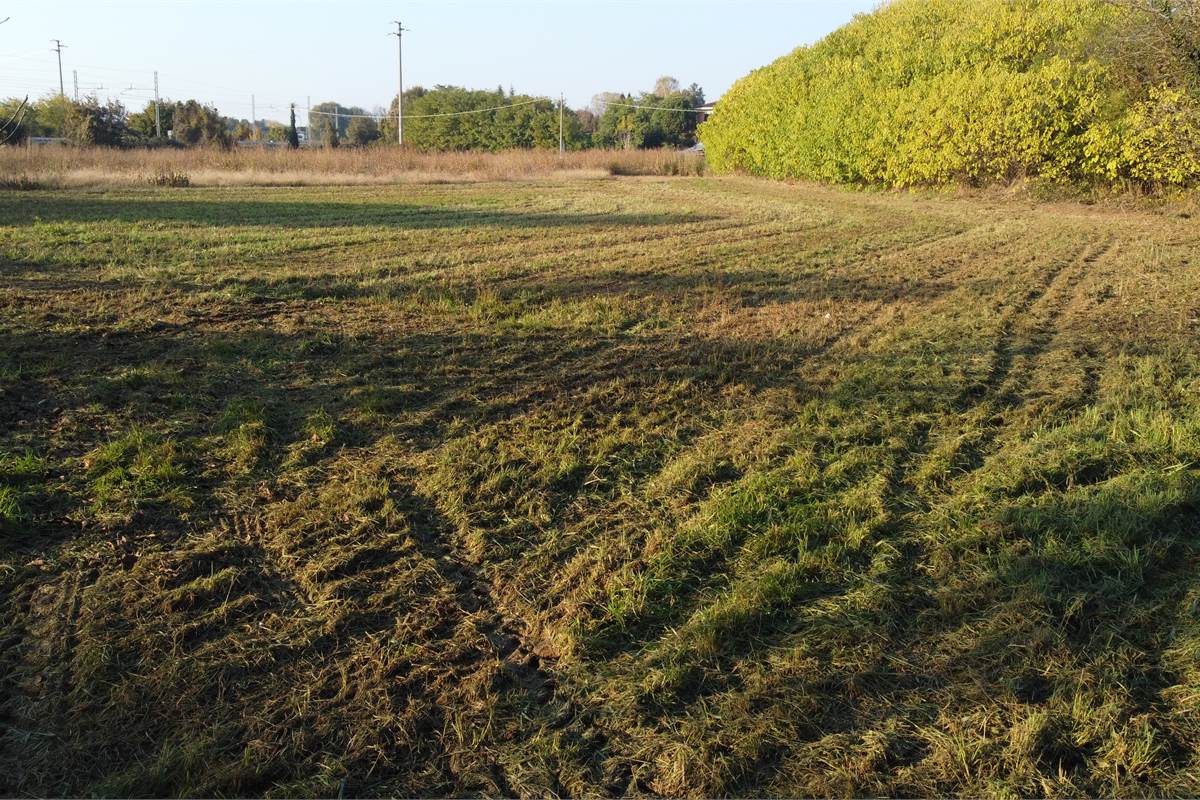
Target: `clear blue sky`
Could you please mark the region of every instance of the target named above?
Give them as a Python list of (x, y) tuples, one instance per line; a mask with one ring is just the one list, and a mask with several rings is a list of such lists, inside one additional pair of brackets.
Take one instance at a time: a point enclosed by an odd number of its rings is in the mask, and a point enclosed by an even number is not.
[(672, 74), (684, 84), (699, 83), (714, 100), (739, 77), (800, 45), (811, 42), (877, 4), (877, 0), (740, 0), (641, 0), (471, 0), (412, 1), (264, 0), (44, 0), (18, 3), (0, 0), (0, 18), (11, 16), (0, 28), (0, 97), (58, 91), (58, 72), (50, 38), (62, 39), (66, 93), (72, 93), (72, 70), (78, 70), (81, 93), (117, 96), (129, 107), (142, 107), (157, 68), (163, 97), (213, 102), (227, 116), (250, 117), (250, 93), (256, 94), (259, 117), (283, 119), (287, 103), (332, 100), (368, 108), (389, 103), (396, 87), (396, 41), (387, 35), (390, 21), (399, 17), (411, 31), (404, 38), (405, 86), (449, 84), (478, 88), (513, 87), (519, 92), (553, 97), (564, 91), (569, 106), (582, 107), (598, 92), (650, 90), (659, 75)]

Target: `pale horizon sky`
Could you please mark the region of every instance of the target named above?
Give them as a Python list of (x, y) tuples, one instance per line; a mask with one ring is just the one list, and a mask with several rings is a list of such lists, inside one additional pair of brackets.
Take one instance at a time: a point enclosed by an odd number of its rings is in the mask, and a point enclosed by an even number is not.
[(369, 109), (389, 104), (396, 91), (396, 39), (387, 35), (395, 18), (403, 19), (405, 86), (445, 84), (481, 89), (513, 88), (519, 93), (555, 97), (562, 91), (570, 108), (585, 107), (597, 93), (650, 91), (659, 75), (670, 74), (686, 85), (697, 82), (714, 101), (740, 77), (803, 44), (812, 42), (877, 4), (879, 0), (818, 0), (718, 2), (711, 0), (557, 0), (483, 0), (318, 2), (314, 0), (121, 0), (117, 1), (45, 0), (36, 4), (0, 1), (0, 44), (0, 97), (31, 95), (31, 99), (58, 91), (58, 66), (51, 39), (62, 40), (65, 93), (73, 95), (73, 70), (78, 70), (80, 93), (117, 98), (134, 111), (153, 96), (153, 72), (158, 69), (161, 97), (214, 103), (225, 115), (249, 119), (253, 93), (259, 118), (286, 119), (288, 102), (296, 102), (301, 123), (305, 104), (332, 100)]

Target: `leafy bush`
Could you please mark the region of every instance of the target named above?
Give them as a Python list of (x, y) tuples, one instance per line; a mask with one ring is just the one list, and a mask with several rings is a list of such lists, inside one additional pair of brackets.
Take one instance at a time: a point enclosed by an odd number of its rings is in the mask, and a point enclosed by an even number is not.
[(860, 17), (815, 45), (799, 49), (736, 83), (701, 130), (710, 166), (719, 171), (741, 170), (771, 177), (904, 186), (961, 182), (981, 183), (1034, 175), (1057, 181), (1112, 181), (1120, 179), (1157, 184), (1190, 184), (1200, 179), (1200, 120), (1196, 98), (1181, 89), (1139, 82), (1127, 49), (1143, 39), (1123, 39), (1141, 10), (1102, 0), (899, 0)]
[(1089, 131), (1086, 150), (1090, 170), (1110, 180), (1129, 179), (1145, 184), (1194, 185), (1200, 178), (1200, 106), (1194, 98), (1184, 92), (1165, 87), (1151, 87), (1147, 100), (1134, 104), (1116, 122), (1097, 125)]

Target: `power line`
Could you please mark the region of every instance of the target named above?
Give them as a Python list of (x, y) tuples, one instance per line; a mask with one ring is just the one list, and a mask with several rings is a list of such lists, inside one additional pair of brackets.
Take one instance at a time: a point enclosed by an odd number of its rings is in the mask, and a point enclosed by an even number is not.
[[(453, 112), (425, 114), (407, 114), (408, 118), (416, 119), (463, 116), (525, 106), (538, 103), (553, 103), (547, 98), (534, 98), (532, 99), (504, 105), (485, 108)], [(345, 113), (313, 110), (309, 113), (316, 115), (337, 116), (349, 118), (366, 118), (378, 120), (385, 115), (367, 114), (351, 114)]]
[(643, 105), (614, 102), (601, 100), (600, 102), (608, 106), (613, 106), (658, 111), (673, 111), (685, 113), (705, 113), (697, 108), (685, 108)]
[[(397, 30), (389, 34), (398, 38), (398, 66), (397, 135), (398, 143), (403, 144), (403, 86), (402, 33), (410, 31), (396, 20)], [(524, 101), (485, 108), (460, 111), (408, 115), (412, 119), (454, 117), (485, 113), (551, 101), (543, 98), (537, 98)], [(665, 111), (696, 114), (703, 113), (700, 109), (659, 106), (615, 101), (601, 100), (602, 105), (624, 108), (653, 111)], [(310, 115), (372, 119), (378, 121), (386, 115), (376, 114), (353, 114), (313, 110), (308, 108)], [(61, 51), (67, 47), (58, 39), (53, 39), (54, 46), (50, 51), (56, 53), (60, 72), (60, 95), (66, 96), (61, 61)], [(177, 83), (200, 87), (218, 88), (233, 91), (232, 87), (227, 87), (202, 81), (181, 78), (173, 80)], [(109, 72), (127, 72), (140, 71), (133, 68), (102, 67), (97, 65), (80, 65)], [(249, 106), (253, 111), (256, 104), (253, 100), (249, 105), (244, 102), (228, 102), (221, 105)], [(560, 96), (560, 128), (564, 127), (561, 119), (565, 113), (565, 99)], [(12, 81), (17, 75), (9, 75), (9, 84), (24, 83), (28, 86), (34, 85), (20, 80)], [(281, 106), (274, 104), (264, 104), (265, 110), (282, 110)], [(14, 54), (4, 58), (23, 58)], [(130, 92), (132, 86), (123, 91)], [(161, 103), (160, 97), (154, 97)], [(150, 92), (148, 87), (143, 91)]]

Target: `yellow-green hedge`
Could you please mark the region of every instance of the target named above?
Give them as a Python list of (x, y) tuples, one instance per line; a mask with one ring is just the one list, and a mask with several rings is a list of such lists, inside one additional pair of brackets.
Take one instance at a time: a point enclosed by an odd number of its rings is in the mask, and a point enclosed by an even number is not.
[(1127, 179), (1146, 183), (1189, 184), (1200, 181), (1200, 105), (1188, 92), (1163, 86), (1138, 89), (1116, 78), (1104, 45), (1129, 13), (1104, 0), (897, 0), (872, 14), (863, 15), (815, 45), (799, 49), (742, 79), (724, 96), (700, 131), (710, 166), (717, 171), (742, 170), (765, 176), (901, 186), (965, 181), (979, 183), (1033, 174), (1060, 181)]

